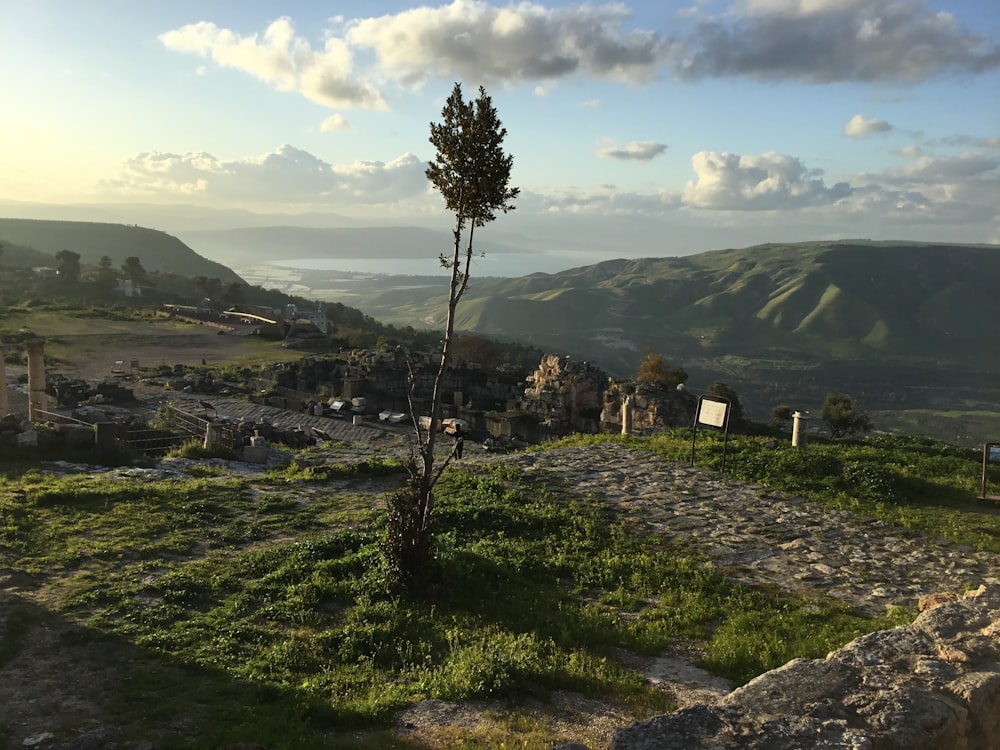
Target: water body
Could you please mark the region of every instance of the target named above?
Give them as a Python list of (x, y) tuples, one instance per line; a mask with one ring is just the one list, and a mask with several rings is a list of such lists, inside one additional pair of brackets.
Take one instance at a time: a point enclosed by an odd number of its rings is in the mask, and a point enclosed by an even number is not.
[[(268, 261), (267, 265), (282, 268), (323, 271), (338, 271), (379, 275), (431, 276), (448, 276), (448, 268), (442, 268), (437, 258), (294, 258)], [(597, 262), (602, 259), (584, 253), (564, 252), (547, 252), (543, 253), (496, 253), (473, 258), (471, 272), (474, 277), (518, 277), (538, 272), (552, 273)]]

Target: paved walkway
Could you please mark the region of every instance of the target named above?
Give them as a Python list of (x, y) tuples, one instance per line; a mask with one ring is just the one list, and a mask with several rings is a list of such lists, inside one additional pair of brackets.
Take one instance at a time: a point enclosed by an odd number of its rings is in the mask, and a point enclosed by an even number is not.
[(474, 459), (500, 460), (517, 465), (528, 474), (557, 478), (560, 484), (582, 495), (600, 499), (652, 531), (692, 544), (733, 578), (753, 584), (768, 584), (800, 594), (824, 594), (850, 604), (870, 614), (878, 614), (895, 605), (915, 606), (920, 595), (942, 591), (958, 591), (1000, 574), (1000, 555), (982, 553), (948, 541), (910, 533), (885, 523), (755, 485), (727, 481), (718, 474), (667, 461), (617, 444)]

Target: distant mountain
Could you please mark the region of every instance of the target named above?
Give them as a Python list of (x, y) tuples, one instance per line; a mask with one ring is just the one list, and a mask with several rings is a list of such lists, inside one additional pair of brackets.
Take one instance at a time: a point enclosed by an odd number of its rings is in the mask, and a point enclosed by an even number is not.
[[(200, 252), (233, 266), (240, 267), (271, 261), (314, 258), (334, 261), (338, 259), (436, 259), (441, 253), (450, 254), (452, 236), (449, 232), (413, 226), (349, 227), (258, 226), (219, 230), (178, 231), (177, 235)], [(515, 244), (516, 239), (498, 240), (494, 237), (487, 245), (490, 253), (525, 252), (525, 248)]]
[(84, 264), (96, 265), (102, 256), (110, 257), (114, 266), (119, 267), (130, 256), (138, 257), (145, 270), (171, 273), (189, 277), (206, 276), (228, 282), (241, 280), (229, 267), (203, 257), (175, 237), (160, 231), (131, 225), (73, 221), (58, 221), (0, 218), (0, 244), (24, 246), (51, 256), (64, 249), (79, 253)]
[[(767, 245), (702, 253), (684, 257), (610, 261), (554, 274), (536, 274), (513, 279), (475, 279), (459, 309), (458, 328), (513, 338), (602, 360), (608, 368), (632, 371), (645, 350), (661, 351), (683, 362), (721, 356), (782, 358), (785, 353), (823, 359), (912, 359), (957, 362), (1000, 363), (1000, 347), (983, 333), (1000, 321), (1000, 247), (859, 241), (841, 241)], [(445, 307), (441, 290), (395, 288), (357, 302), (368, 314), (393, 324), (442, 326)]]

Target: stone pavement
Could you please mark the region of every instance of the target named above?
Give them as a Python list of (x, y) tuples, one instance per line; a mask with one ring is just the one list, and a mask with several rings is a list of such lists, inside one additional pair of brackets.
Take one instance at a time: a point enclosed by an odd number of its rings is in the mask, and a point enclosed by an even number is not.
[[(216, 416), (238, 421), (247, 420), (254, 422), (264, 421), (285, 429), (300, 427), (318, 428), (327, 434), (335, 441), (370, 447), (405, 444), (413, 434), (412, 425), (406, 422), (395, 424), (367, 419), (356, 425), (350, 415), (343, 418), (317, 416), (253, 403), (244, 399), (213, 395), (209, 396), (200, 396), (171, 391), (158, 391), (158, 402), (170, 402), (185, 411), (198, 416)], [(155, 412), (159, 405), (156, 399), (150, 398), (148, 393), (137, 394), (138, 398), (145, 398), (148, 411)], [(204, 403), (212, 404), (214, 410), (205, 410)]]
[(690, 544), (733, 579), (756, 585), (770, 585), (801, 595), (825, 595), (854, 606), (867, 614), (880, 614), (892, 606), (915, 606), (920, 595), (944, 591), (960, 593), (969, 585), (976, 586), (1000, 573), (1000, 555), (981, 553), (946, 540), (914, 534), (882, 522), (760, 486), (730, 481), (715, 473), (672, 462), (616, 443), (578, 448), (565, 448), (497, 457), (473, 456), (474, 461), (499, 460), (519, 466), (527, 475), (535, 474), (544, 481), (550, 477), (581, 495), (607, 502), (625, 517), (644, 525), (647, 530)]

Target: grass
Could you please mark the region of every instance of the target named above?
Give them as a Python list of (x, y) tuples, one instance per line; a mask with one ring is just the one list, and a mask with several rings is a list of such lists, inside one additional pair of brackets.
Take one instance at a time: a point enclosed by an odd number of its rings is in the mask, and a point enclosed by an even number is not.
[[(888, 435), (877, 435), (861, 441), (835, 441), (812, 438), (804, 451), (791, 448), (787, 437), (730, 436), (726, 452), (726, 475), (798, 494), (903, 528), (945, 539), (980, 551), (1000, 553), (1000, 508), (979, 498), (982, 476), (982, 449), (963, 448), (930, 438)], [(691, 461), (691, 432), (681, 428), (648, 438), (630, 438), (632, 445), (674, 461)], [(720, 435), (704, 429), (699, 432), (696, 459), (697, 466), (720, 470), (724, 444)], [(615, 436), (581, 436), (566, 439), (562, 444), (585, 444), (622, 438)], [(1000, 487), (1000, 465), (989, 466), (989, 486)]]
[[(216, 747), (252, 739), (272, 748), (388, 746), (395, 711), (420, 700), (490, 699), (515, 708), (497, 723), (461, 739), (442, 738), (452, 747), (544, 747), (560, 738), (555, 727), (527, 718), (515, 706), (565, 689), (612, 703), (637, 720), (671, 708), (663, 694), (614, 658), (619, 649), (655, 656), (678, 642), (701, 644), (708, 669), (741, 683), (796, 656), (820, 657), (857, 635), (895, 624), (907, 615), (868, 620), (827, 602), (800, 602), (729, 582), (691, 551), (638, 535), (602, 507), (504, 468), (448, 472), (437, 489), (437, 564), (429, 589), (417, 597), (393, 588), (381, 559), (383, 511), (368, 496), (339, 491), (334, 484), (345, 477), (377, 475), (392, 485), (400, 467), (379, 459), (329, 468), (293, 464), (256, 481), (226, 478), (124, 482), (96, 477), (52, 477), (28, 471), (0, 482), (0, 564), (32, 576), (48, 607), (83, 639), (107, 639), (123, 652), (119, 689), (108, 692), (105, 710), (131, 732), (157, 732), (164, 747)], [(267, 704), (267, 722), (254, 716), (261, 704)]]

